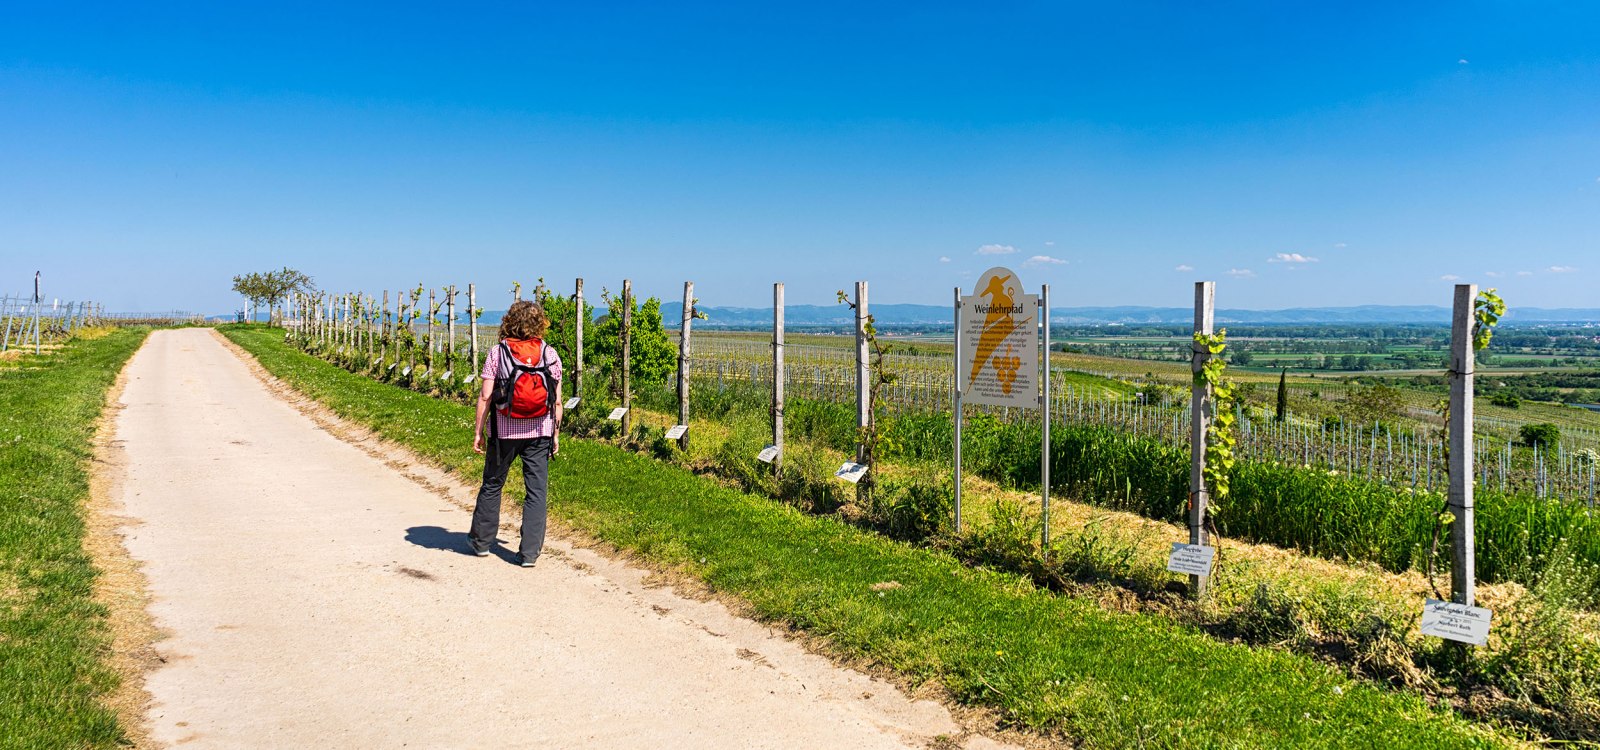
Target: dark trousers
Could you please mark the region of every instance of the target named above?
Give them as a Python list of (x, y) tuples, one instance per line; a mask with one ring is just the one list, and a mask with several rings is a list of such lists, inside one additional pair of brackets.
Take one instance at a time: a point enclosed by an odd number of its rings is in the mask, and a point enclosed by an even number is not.
[(478, 494), (468, 541), (475, 553), (488, 550), (497, 536), (503, 488), (513, 457), (521, 457), (526, 495), (523, 505), (520, 552), (525, 559), (534, 560), (541, 554), (546, 531), (548, 467), (553, 441), (550, 437), (522, 439), (491, 438), (487, 444), (482, 484)]

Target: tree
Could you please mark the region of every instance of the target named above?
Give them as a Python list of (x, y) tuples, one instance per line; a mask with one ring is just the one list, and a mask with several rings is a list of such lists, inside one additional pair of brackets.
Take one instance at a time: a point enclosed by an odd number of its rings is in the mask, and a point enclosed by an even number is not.
[(285, 267), (279, 270), (262, 273), (251, 273), (233, 276), (233, 291), (242, 295), (253, 305), (258, 306), (264, 303), (269, 309), (269, 315), (275, 315), (275, 308), (295, 292), (311, 292), (314, 288), (314, 282), (311, 277), (297, 270)]
[(1280, 369), (1280, 380), (1277, 388), (1276, 397), (1276, 406), (1275, 421), (1282, 423), (1286, 421), (1288, 409), (1288, 395), (1286, 383), (1286, 369)]
[(1375, 382), (1352, 391), (1346, 400), (1349, 414), (1357, 424), (1369, 424), (1393, 419), (1399, 415), (1404, 403), (1399, 390), (1380, 382)]
[[(659, 299), (651, 296), (641, 306), (636, 297), (632, 301), (631, 327), (630, 373), (633, 383), (664, 386), (676, 365), (676, 348), (663, 326)], [(593, 334), (586, 337), (586, 353), (611, 383), (614, 392), (620, 393), (621, 332), (623, 300), (603, 289), (602, 298), (608, 308), (608, 314), (595, 321)]]
[(1551, 423), (1523, 424), (1519, 431), (1520, 441), (1525, 445), (1531, 447), (1538, 447), (1542, 450), (1548, 450), (1557, 446), (1560, 440), (1560, 427)]
[[(564, 359), (573, 357), (576, 350), (576, 335), (574, 315), (575, 299), (571, 296), (556, 295), (547, 288), (542, 277), (534, 291), (535, 300), (540, 304), (550, 322), (550, 326), (545, 338), (546, 342), (562, 354)], [(589, 340), (588, 354), (593, 352), (596, 329), (587, 323), (593, 320), (594, 306), (585, 300), (583, 313)], [(575, 367), (575, 360), (568, 365)]]

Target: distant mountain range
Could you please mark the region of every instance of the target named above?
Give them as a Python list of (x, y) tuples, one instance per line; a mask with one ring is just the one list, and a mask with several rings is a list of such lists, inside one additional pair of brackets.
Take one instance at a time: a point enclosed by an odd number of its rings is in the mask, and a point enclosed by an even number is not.
[[(1346, 307), (1297, 308), (1278, 310), (1217, 309), (1215, 316), (1217, 325), (1279, 324), (1399, 324), (1448, 325), (1451, 311), (1443, 306), (1401, 306), (1365, 305)], [(1132, 306), (1052, 308), (1052, 322), (1061, 325), (1185, 325), (1193, 322), (1193, 309)], [(869, 307), (880, 326), (940, 327), (952, 325), (952, 309), (946, 306), (914, 304), (879, 304)], [(1503, 319), (1505, 325), (1561, 323), (1600, 323), (1600, 308), (1511, 308)], [(708, 319), (695, 321), (698, 328), (769, 328), (772, 320), (772, 308), (721, 307), (701, 306)], [(789, 305), (785, 307), (785, 324), (792, 327), (841, 327), (853, 325), (853, 312), (841, 305)], [(662, 304), (663, 319), (670, 330), (681, 318), (681, 302)], [(504, 311), (490, 310), (481, 315), (479, 325), (497, 325)]]
[[(1399, 306), (1365, 305), (1349, 307), (1296, 308), (1279, 310), (1218, 309), (1215, 315), (1217, 324), (1449, 324), (1451, 309), (1440, 306)], [(1193, 309), (1129, 306), (1052, 308), (1052, 322), (1064, 325), (1150, 324), (1187, 324), (1193, 322)], [(914, 304), (882, 304), (869, 307), (879, 325), (916, 326), (946, 326), (952, 323), (952, 307)], [(698, 327), (763, 328), (771, 326), (772, 308), (700, 307), (709, 319), (695, 322)], [(1503, 319), (1506, 324), (1567, 323), (1600, 323), (1600, 309), (1574, 309), (1512, 308)], [(853, 314), (844, 306), (791, 305), (785, 307), (785, 321), (788, 326), (852, 326)], [(681, 317), (681, 303), (663, 304), (663, 317), (669, 327)]]

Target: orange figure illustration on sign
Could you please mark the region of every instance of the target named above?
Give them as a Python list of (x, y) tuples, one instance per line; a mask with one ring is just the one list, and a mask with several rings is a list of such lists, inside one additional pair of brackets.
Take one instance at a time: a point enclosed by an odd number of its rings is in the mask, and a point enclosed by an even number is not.
[[(1013, 332), (1027, 322), (1026, 318), (1019, 322), (1016, 317), (1015, 289), (1005, 286), (1013, 277), (1009, 275), (1001, 276), (992, 276), (980, 294), (989, 297), (987, 312), (977, 346), (973, 356), (968, 387), (975, 383), (984, 366), (992, 361), (998, 381), (1004, 393), (1010, 394), (1022, 361), (1012, 351), (1011, 345), (1005, 343)], [(1005, 344), (1005, 356), (995, 356)]]

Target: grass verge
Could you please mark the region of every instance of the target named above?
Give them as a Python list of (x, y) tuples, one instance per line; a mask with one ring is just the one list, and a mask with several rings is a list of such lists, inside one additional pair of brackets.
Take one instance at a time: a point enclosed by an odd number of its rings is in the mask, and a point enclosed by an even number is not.
[[(1502, 745), (1505, 739), (1447, 712), (1431, 710), (1420, 697), (1387, 691), (1302, 655), (1219, 642), (1199, 631), (1155, 616), (1106, 612), (1091, 601), (1041, 591), (1021, 576), (967, 567), (949, 555), (898, 543), (831, 518), (809, 515), (609, 445), (569, 439), (552, 467), (552, 513), (581, 531), (661, 565), (679, 569), (747, 602), (755, 614), (823, 637), (840, 655), (882, 663), (914, 682), (937, 680), (962, 702), (996, 709), (1008, 723), (1099, 747), (1188, 746), (1269, 747), (1473, 747)], [(341, 415), (468, 477), (481, 466), (469, 446), (470, 407), (378, 383), (289, 348), (276, 330), (244, 329), (225, 332), (277, 377)], [(892, 580), (900, 587), (873, 589)]]
[(104, 609), (91, 598), (95, 571), (82, 545), (85, 527), (82, 509), (89, 492), (89, 472), (94, 426), (117, 374), (147, 335), (144, 329), (124, 329), (71, 340), (48, 356), (19, 358), (0, 369), (0, 747), (112, 747), (123, 737), (114, 714), (98, 701), (115, 686), (116, 678), (103, 660), (108, 641)]

